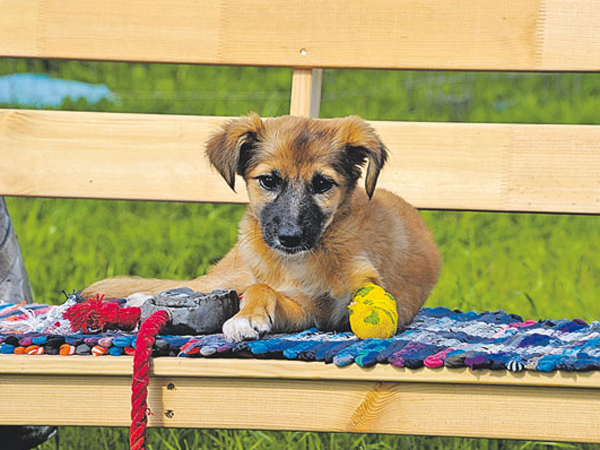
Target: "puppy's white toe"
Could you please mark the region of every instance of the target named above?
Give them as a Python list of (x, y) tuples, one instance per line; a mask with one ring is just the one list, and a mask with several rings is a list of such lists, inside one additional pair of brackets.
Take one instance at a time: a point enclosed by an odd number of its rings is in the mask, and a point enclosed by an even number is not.
[(135, 293), (126, 297), (126, 303), (127, 307), (137, 306), (138, 307), (140, 306), (146, 301), (153, 298), (153, 296), (143, 293)]
[(252, 327), (249, 320), (245, 317), (234, 317), (226, 321), (223, 327), (223, 332), (227, 340), (231, 342), (236, 342), (244, 340), (254, 340), (259, 338), (259, 332)]
[(257, 340), (260, 336), (269, 332), (271, 327), (270, 323), (257, 320), (250, 320), (249, 318), (242, 316), (235, 316), (224, 323), (223, 328), (223, 332), (227, 340), (231, 342), (236, 342), (244, 340)]

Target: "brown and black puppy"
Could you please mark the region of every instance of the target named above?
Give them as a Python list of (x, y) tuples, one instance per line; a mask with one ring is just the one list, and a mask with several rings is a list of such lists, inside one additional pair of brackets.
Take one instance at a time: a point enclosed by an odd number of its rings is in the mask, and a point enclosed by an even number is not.
[[(375, 193), (377, 178), (387, 158), (387, 149), (370, 126), (357, 116), (340, 119), (314, 119), (289, 116), (264, 120), (253, 114), (229, 122), (207, 142), (207, 156), (233, 190), (237, 173), (245, 180), (250, 202), (239, 228), (239, 243), (206, 275), (190, 281), (180, 281), (133, 278), (113, 278), (96, 283), (84, 291), (85, 297), (100, 293), (113, 297), (123, 297), (138, 292), (154, 294), (166, 289), (184, 286), (206, 292), (218, 288), (236, 289), (243, 297), (241, 311), (224, 324), (223, 331), (229, 340), (254, 339), (270, 331), (294, 332), (314, 325), (323, 329), (348, 329), (348, 306), (355, 292), (368, 282), (380, 285), (396, 298), (400, 326), (410, 322), (427, 298), (437, 279), (440, 267), (440, 256), (431, 234), (414, 208), (396, 195), (381, 189)], [(356, 186), (366, 162), (365, 189)]]

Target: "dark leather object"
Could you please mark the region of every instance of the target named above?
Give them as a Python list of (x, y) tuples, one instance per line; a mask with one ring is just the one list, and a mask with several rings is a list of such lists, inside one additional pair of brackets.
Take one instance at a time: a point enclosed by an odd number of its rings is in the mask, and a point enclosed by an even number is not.
[(141, 306), (141, 316), (143, 320), (158, 310), (166, 310), (171, 314), (172, 322), (162, 330), (161, 334), (179, 335), (220, 333), (224, 322), (239, 311), (239, 298), (235, 291), (218, 289), (210, 293), (196, 292), (189, 288), (184, 287), (161, 292), (154, 297), (145, 301)]

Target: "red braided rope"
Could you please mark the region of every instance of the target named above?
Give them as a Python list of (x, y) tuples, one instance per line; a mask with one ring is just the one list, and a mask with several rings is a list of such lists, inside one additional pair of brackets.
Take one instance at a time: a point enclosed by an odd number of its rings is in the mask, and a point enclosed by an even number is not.
[(85, 333), (109, 330), (116, 330), (131, 331), (136, 327), (140, 319), (141, 311), (139, 307), (121, 308), (118, 303), (107, 301), (103, 301), (103, 296), (97, 295), (96, 298), (90, 299), (82, 303), (75, 304), (68, 308), (64, 315), (71, 323), (71, 327), (76, 331), (80, 331)]
[(130, 430), (130, 446), (131, 450), (143, 450), (146, 448), (147, 426), (147, 418), (149, 411), (147, 404), (147, 400), (149, 379), (149, 367), (156, 335), (169, 322), (170, 318), (169, 313), (163, 310), (159, 310), (150, 315), (141, 325), (137, 336), (134, 360), (132, 387), (132, 403), (131, 416), (132, 422)]

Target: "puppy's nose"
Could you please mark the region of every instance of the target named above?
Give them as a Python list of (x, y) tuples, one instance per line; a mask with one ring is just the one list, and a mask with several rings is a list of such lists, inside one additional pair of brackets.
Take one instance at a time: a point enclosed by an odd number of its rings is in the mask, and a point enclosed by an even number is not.
[(302, 233), (299, 227), (291, 226), (282, 226), (279, 231), (278, 236), (279, 241), (282, 246), (290, 248), (296, 247), (301, 244)]

